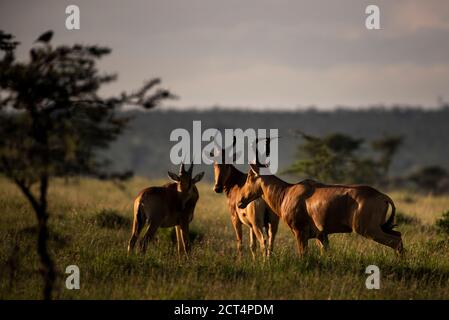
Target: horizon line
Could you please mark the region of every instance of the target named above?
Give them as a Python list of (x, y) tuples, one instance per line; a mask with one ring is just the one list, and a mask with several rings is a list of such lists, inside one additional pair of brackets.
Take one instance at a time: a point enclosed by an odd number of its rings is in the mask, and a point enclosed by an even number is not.
[(139, 107), (125, 106), (122, 111), (141, 111), (145, 112), (158, 111), (166, 111), (187, 112), (192, 111), (203, 112), (218, 111), (241, 112), (280, 112), (284, 113), (295, 112), (312, 112), (321, 113), (344, 112), (355, 112), (378, 111), (415, 111), (432, 112), (445, 110), (449, 109), (449, 103), (445, 103), (439, 105), (429, 106), (406, 104), (393, 104), (389, 105), (385, 104), (376, 104), (360, 106), (351, 106), (339, 105), (329, 108), (313, 106), (279, 107), (268, 106), (264, 107), (246, 106), (229, 106), (216, 104), (208, 106), (201, 106), (187, 105), (183, 106), (169, 105), (163, 105), (147, 110), (143, 110)]

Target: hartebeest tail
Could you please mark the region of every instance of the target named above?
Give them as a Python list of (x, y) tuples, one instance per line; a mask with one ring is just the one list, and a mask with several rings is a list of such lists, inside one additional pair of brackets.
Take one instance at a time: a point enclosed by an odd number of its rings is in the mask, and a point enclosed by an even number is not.
[(389, 233), (397, 234), (397, 232), (393, 230), (397, 225), (395, 223), (395, 217), (396, 209), (395, 205), (393, 201), (389, 196), (385, 195), (384, 195), (386, 199), (386, 202), (391, 205), (391, 209), (392, 209), (390, 216), (388, 219), (381, 227), (384, 232)]

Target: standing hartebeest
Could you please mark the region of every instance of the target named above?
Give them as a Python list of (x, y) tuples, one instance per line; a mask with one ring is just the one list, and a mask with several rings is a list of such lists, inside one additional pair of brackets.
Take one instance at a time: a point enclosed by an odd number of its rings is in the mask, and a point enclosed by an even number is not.
[[(241, 188), (245, 183), (247, 175), (236, 168), (231, 164), (226, 164), (224, 160), (224, 155), (229, 151), (224, 149), (214, 151), (219, 152), (222, 158), (221, 163), (214, 162), (214, 173), (215, 181), (213, 190), (217, 193), (225, 192), (228, 202), (228, 207), (231, 215), (231, 219), (237, 238), (237, 250), (240, 257), (242, 253), (242, 224), (248, 226), (250, 230), (249, 236), (250, 240), (250, 247), (254, 260), (256, 256), (256, 244), (254, 238), (256, 238), (259, 243), (263, 257), (271, 255), (273, 248), (274, 240), (278, 229), (279, 219), (271, 210), (261, 198), (249, 204), (245, 209), (238, 208), (238, 202), (240, 198)], [(266, 237), (264, 234), (264, 228), (268, 237), (268, 249), (266, 246)], [(235, 138), (233, 145), (235, 147)]]
[(169, 177), (174, 181), (159, 187), (150, 187), (141, 191), (134, 202), (134, 218), (132, 230), (132, 235), (129, 241), (128, 249), (128, 253), (132, 252), (135, 244), (145, 224), (148, 225), (143, 237), (140, 243), (141, 251), (145, 253), (147, 244), (154, 236), (159, 227), (171, 227), (175, 226), (177, 239), (178, 255), (181, 255), (181, 245), (186, 257), (189, 250), (189, 223), (192, 221), (196, 204), (199, 198), (199, 193), (195, 183), (199, 182), (204, 175), (204, 172), (199, 173), (192, 180), (193, 162), (187, 172), (181, 163), (179, 175), (168, 171)]
[[(308, 179), (296, 184), (290, 184), (273, 175), (259, 175), (259, 166), (252, 164), (239, 201), (239, 207), (244, 208), (253, 200), (262, 197), (274, 212), (285, 221), (292, 231), (297, 241), (297, 250), (300, 255), (304, 253), (309, 239), (316, 238), (322, 250), (327, 249), (328, 245), (328, 235), (334, 233), (349, 233), (353, 231), (365, 237), (392, 248), (402, 254), (403, 246), (400, 232), (393, 230), (394, 226), (395, 207), (391, 198), (369, 186), (357, 185), (327, 185)], [(385, 222), (389, 203), (393, 209), (389, 218)]]

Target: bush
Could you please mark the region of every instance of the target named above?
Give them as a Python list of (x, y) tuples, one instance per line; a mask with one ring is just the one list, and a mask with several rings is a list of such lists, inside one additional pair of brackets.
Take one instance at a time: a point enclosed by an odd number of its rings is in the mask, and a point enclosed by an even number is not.
[(399, 225), (399, 226), (404, 225), (420, 225), (421, 223), (419, 219), (415, 217), (407, 215), (401, 212), (397, 212), (395, 218), (395, 223)]
[(436, 221), (436, 226), (438, 231), (445, 234), (449, 235), (449, 211), (445, 211), (447, 212), (443, 213), (442, 217)]
[(120, 215), (117, 211), (110, 209), (104, 209), (97, 213), (94, 218), (93, 223), (97, 226), (103, 228), (113, 229), (130, 228), (131, 224), (131, 220)]
[(427, 166), (421, 168), (413, 173), (409, 176), (409, 180), (413, 182), (420, 189), (424, 191), (436, 193), (442, 193), (447, 192), (447, 181), (449, 178), (449, 173), (443, 168), (439, 166)]

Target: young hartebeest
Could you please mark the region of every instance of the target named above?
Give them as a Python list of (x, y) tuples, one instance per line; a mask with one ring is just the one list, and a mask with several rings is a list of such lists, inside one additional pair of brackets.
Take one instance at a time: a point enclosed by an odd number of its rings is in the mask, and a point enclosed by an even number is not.
[(175, 226), (177, 239), (178, 255), (181, 255), (181, 247), (186, 257), (190, 248), (189, 243), (189, 223), (192, 221), (196, 204), (199, 198), (199, 193), (195, 184), (201, 180), (205, 172), (198, 173), (192, 180), (193, 162), (187, 172), (181, 163), (179, 175), (168, 171), (169, 177), (174, 181), (159, 187), (150, 187), (145, 189), (140, 192), (134, 202), (134, 218), (132, 230), (132, 235), (129, 241), (128, 249), (128, 253), (132, 252), (136, 242), (144, 226), (148, 226), (140, 242), (141, 251), (145, 252), (148, 244), (154, 236), (159, 227), (171, 227)]
[[(298, 254), (302, 255), (306, 250), (308, 240), (315, 237), (323, 252), (328, 246), (328, 235), (334, 233), (349, 233), (353, 231), (365, 237), (392, 248), (401, 254), (403, 250), (403, 244), (400, 232), (394, 230), (395, 205), (390, 197), (369, 186), (357, 185), (327, 185), (308, 179), (296, 184), (290, 184), (273, 175), (259, 175), (259, 166), (252, 164), (239, 201), (239, 208), (244, 208), (252, 201), (262, 197), (274, 212), (287, 223), (296, 238)], [(390, 217), (385, 222), (389, 204), (393, 207)]]
[[(221, 163), (214, 162), (214, 176), (215, 178), (213, 190), (217, 193), (225, 192), (228, 202), (228, 206), (231, 216), (231, 220), (236, 234), (237, 242), (237, 250), (240, 257), (242, 253), (242, 225), (249, 226), (250, 247), (254, 260), (256, 256), (256, 243), (254, 237), (259, 243), (263, 258), (271, 255), (279, 223), (279, 219), (266, 204), (261, 198), (252, 202), (244, 209), (240, 209), (237, 204), (240, 198), (241, 188), (245, 183), (247, 175), (236, 168), (231, 164), (226, 164), (224, 160), (224, 155), (230, 150), (224, 149), (219, 149), (214, 151), (221, 153), (222, 160)], [(266, 237), (264, 233), (264, 228), (268, 237), (268, 249), (266, 245)], [(233, 145), (235, 147), (235, 138)]]

